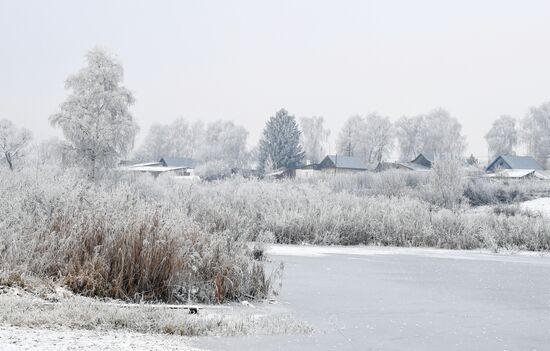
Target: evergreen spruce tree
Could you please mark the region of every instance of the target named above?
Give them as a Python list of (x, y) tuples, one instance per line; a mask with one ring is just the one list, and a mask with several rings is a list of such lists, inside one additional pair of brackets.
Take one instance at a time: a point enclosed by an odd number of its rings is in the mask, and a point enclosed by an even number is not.
[(262, 139), (260, 140), (259, 165), (261, 172), (265, 172), (267, 164), (271, 164), (272, 169), (289, 168), (294, 167), (300, 164), (304, 157), (304, 153), (300, 144), (300, 132), (294, 116), (288, 114), (285, 109), (282, 109), (268, 120), (264, 129)]

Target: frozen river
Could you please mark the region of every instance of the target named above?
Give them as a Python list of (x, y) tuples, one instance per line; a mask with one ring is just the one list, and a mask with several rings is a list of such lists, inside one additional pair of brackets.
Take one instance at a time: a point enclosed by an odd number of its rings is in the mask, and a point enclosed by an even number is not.
[(484, 253), (412, 249), (356, 248), (308, 248), (275, 246), (270, 253), (271, 260), (285, 262), (283, 286), (279, 299), (281, 304), (291, 309), (299, 319), (305, 320), (315, 328), (315, 333), (305, 336), (265, 336), (200, 339), (194, 344), (198, 347), (215, 350), (550, 350), (550, 258), (533, 255), (497, 255)]

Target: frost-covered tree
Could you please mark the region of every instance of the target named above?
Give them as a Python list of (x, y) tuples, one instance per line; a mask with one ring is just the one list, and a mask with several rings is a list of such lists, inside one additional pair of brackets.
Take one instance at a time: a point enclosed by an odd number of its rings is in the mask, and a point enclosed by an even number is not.
[(490, 130), (485, 136), (486, 142), (487, 140), (490, 155), (493, 158), (499, 155), (510, 155), (515, 154), (514, 149), (518, 141), (518, 133), (516, 129), (516, 120), (510, 116), (504, 115), (494, 121)]
[(221, 161), (231, 167), (240, 167), (247, 161), (247, 142), (248, 132), (244, 127), (236, 125), (231, 121), (218, 121), (208, 124), (206, 129), (205, 136), (200, 159), (205, 162)]
[(425, 116), (425, 126), (423, 134), (422, 151), (433, 154), (436, 159), (446, 159), (448, 160), (461, 158), (466, 148), (466, 143), (465, 138), (462, 134), (462, 126), (457, 119), (451, 116), (449, 112), (440, 108), (434, 110)]
[(145, 161), (155, 161), (163, 157), (186, 157), (195, 159), (202, 163), (215, 162), (217, 167), (204, 167), (211, 169), (223, 166), (230, 169), (241, 166), (248, 161), (247, 144), (248, 131), (243, 127), (236, 125), (231, 121), (216, 121), (205, 126), (202, 122), (189, 123), (180, 118), (169, 124), (158, 124), (152, 125), (142, 145), (136, 153), (136, 158)]
[(365, 120), (367, 128), (364, 132), (364, 140), (366, 152), (366, 157), (363, 158), (369, 164), (380, 162), (390, 154), (393, 148), (394, 136), (392, 123), (388, 117), (383, 117), (375, 113), (373, 113), (366, 116)]
[(23, 156), (23, 152), (28, 145), (32, 137), (30, 131), (24, 128), (18, 128), (10, 121), (6, 119), (2, 119), (0, 122), (0, 161), (4, 160), (10, 170), (14, 169), (16, 161)]
[(360, 116), (356, 115), (349, 118), (345, 122), (343, 127), (338, 136), (337, 143), (337, 152), (345, 156), (358, 156), (362, 151), (362, 132), (366, 129), (366, 125), (364, 119)]
[(429, 153), (433, 154), (436, 159), (461, 159), (466, 148), (466, 142), (465, 138), (462, 134), (462, 127), (458, 120), (450, 115), (446, 110), (440, 108), (434, 110), (427, 114), (414, 117), (402, 117), (396, 124), (396, 131), (400, 153), (400, 159), (405, 160), (411, 160), (421, 152)]
[(300, 132), (294, 116), (288, 114), (285, 109), (281, 109), (267, 121), (259, 146), (259, 167), (260, 171), (265, 171), (267, 165), (271, 164), (274, 169), (294, 167), (299, 164), (304, 158), (304, 153), (300, 144)]
[(420, 116), (408, 117), (404, 116), (397, 121), (395, 125), (396, 133), (399, 149), (399, 158), (403, 161), (408, 161), (412, 160), (422, 151), (423, 143), (423, 134), (426, 128), (424, 117), (421, 114)]
[(45, 168), (60, 169), (66, 165), (63, 164), (66, 150), (65, 149), (65, 143), (56, 137), (42, 140), (29, 146), (24, 162), (25, 167), (31, 167), (35, 169), (40, 169), (44, 170)]
[(304, 117), (300, 118), (301, 142), (307, 159), (315, 163), (319, 162), (326, 154), (327, 150), (328, 139), (330, 135), (330, 130), (324, 128), (324, 117)]
[(170, 131), (169, 126), (156, 123), (151, 125), (147, 134), (141, 146), (136, 152), (134, 156), (139, 160), (144, 161), (158, 161), (162, 157), (169, 156), (173, 156), (169, 140), (170, 136), (169, 135)]
[(550, 158), (550, 101), (537, 107), (532, 107), (529, 111), (527, 115), (523, 120), (521, 124), (521, 138), (526, 146), (529, 153), (532, 156), (543, 165), (548, 166), (548, 161)]
[(61, 111), (49, 118), (53, 126), (60, 127), (66, 140), (75, 153), (76, 159), (84, 165), (88, 172), (89, 178), (93, 180), (97, 177), (98, 171), (115, 166), (117, 159), (124, 156), (132, 149), (138, 128), (129, 110), (129, 106), (133, 104), (134, 98), (131, 92), (121, 85), (123, 78), (123, 66), (110, 55), (97, 47), (86, 54), (87, 66), (81, 69), (77, 74), (69, 76), (66, 82), (66, 88), (73, 91), (61, 106)]
[(168, 124), (163, 124), (157, 123), (152, 125), (142, 144), (134, 156), (138, 159), (145, 161), (154, 161), (158, 160), (162, 157), (184, 157), (195, 158), (199, 154), (199, 150), (203, 143), (204, 139), (204, 124), (201, 122), (196, 122), (192, 125), (182, 118), (179, 118)]
[(393, 146), (393, 136), (392, 123), (388, 117), (383, 117), (373, 112), (365, 117), (357, 116), (350, 117), (346, 122), (338, 137), (338, 153), (348, 156), (355, 156), (360, 158), (368, 164), (379, 162), (389, 155)]

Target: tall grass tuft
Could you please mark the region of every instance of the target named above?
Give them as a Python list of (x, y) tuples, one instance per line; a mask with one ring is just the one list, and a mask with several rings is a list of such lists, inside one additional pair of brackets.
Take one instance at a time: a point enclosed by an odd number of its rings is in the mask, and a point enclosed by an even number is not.
[(123, 183), (109, 187), (92, 185), (71, 175), (42, 175), (38, 177), (20, 173), (16, 175), (4, 174), (0, 186), (0, 256), (3, 270), (12, 273), (23, 273), (58, 279), (74, 291), (89, 296), (109, 297), (130, 300), (221, 302), (243, 298), (268, 296), (270, 287), (262, 263), (254, 260), (245, 240), (237, 237), (228, 231), (218, 231), (211, 227), (201, 225), (189, 217), (187, 204), (155, 198), (148, 198), (131, 184)]

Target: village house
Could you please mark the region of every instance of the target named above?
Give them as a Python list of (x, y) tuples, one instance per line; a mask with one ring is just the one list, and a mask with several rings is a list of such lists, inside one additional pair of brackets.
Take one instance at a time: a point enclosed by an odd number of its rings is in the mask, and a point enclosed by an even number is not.
[(318, 176), (324, 174), (348, 174), (367, 171), (367, 167), (360, 158), (351, 156), (327, 155), (319, 164), (310, 163), (296, 167), (286, 169), (284, 168), (276, 170), (265, 175), (267, 177), (271, 177), (276, 179), (289, 178), (296, 178), (301, 179)]
[(316, 167), (316, 169), (323, 172), (332, 173), (354, 173), (367, 171), (369, 169), (367, 167), (360, 158), (352, 156), (331, 155), (327, 155)]
[(493, 178), (507, 178), (524, 179), (528, 178), (535, 179), (548, 179), (548, 175), (544, 174), (544, 169), (535, 159), (530, 156), (499, 155), (487, 166), (486, 171), (488, 174), (484, 177)]
[(420, 153), (415, 159), (410, 162), (380, 162), (374, 170), (374, 171), (379, 172), (388, 170), (393, 169), (407, 170), (414, 171), (429, 171), (431, 168), (434, 161), (434, 155), (431, 153)]
[(545, 169), (534, 159), (530, 156), (501, 155), (500, 155), (487, 166), (486, 171), (489, 172), (493, 172), (506, 169), (521, 170), (536, 170), (541, 171)]
[(147, 173), (151, 174), (156, 177), (162, 174), (169, 174), (178, 178), (193, 177), (193, 171), (196, 164), (195, 160), (188, 158), (179, 158), (163, 157), (157, 162), (152, 162), (133, 164), (127, 164), (120, 169), (128, 172)]

